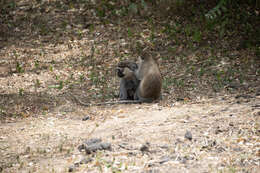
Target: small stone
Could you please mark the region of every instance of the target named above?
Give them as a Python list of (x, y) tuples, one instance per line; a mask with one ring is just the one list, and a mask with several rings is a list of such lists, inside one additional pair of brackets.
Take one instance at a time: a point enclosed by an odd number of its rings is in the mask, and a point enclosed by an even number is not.
[(185, 136), (186, 139), (191, 140), (192, 140), (192, 135), (190, 131), (186, 131)]
[(186, 164), (189, 159), (187, 156), (181, 158), (181, 163)]
[(160, 159), (159, 164), (162, 164), (167, 162), (171, 160), (172, 159), (168, 156), (165, 156)]
[(109, 143), (105, 143), (101, 141), (103, 140), (96, 138), (94, 138), (86, 141), (82, 144), (78, 146), (78, 150), (80, 151), (85, 150), (86, 154), (91, 154), (92, 152), (96, 152), (98, 150), (111, 150), (111, 144)]
[(109, 143), (102, 143), (100, 144), (103, 150), (111, 150), (111, 144)]
[(82, 118), (82, 121), (86, 121), (90, 119), (90, 116), (86, 116)]
[(91, 139), (90, 139), (84, 142), (84, 144), (89, 145), (90, 145), (102, 142), (102, 140), (98, 138), (93, 138)]
[(169, 147), (166, 143), (165, 145), (161, 145), (160, 148), (165, 149), (169, 149)]
[(78, 146), (78, 149), (80, 152), (85, 149), (85, 145), (83, 144), (82, 144)]
[(71, 28), (70, 24), (69, 26), (68, 24), (66, 27), (67, 30), (70, 30)]
[(74, 167), (79, 167), (80, 163), (79, 162), (75, 162), (77, 163), (74, 163)]
[(145, 145), (144, 143), (140, 148), (140, 151), (145, 152), (149, 152), (149, 145), (150, 145), (147, 141)]
[(91, 154), (93, 152), (97, 152), (95, 151), (100, 150), (103, 148), (99, 146), (101, 145), (99, 144), (92, 144), (94, 145), (86, 146), (85, 145), (85, 150), (86, 154)]
[(87, 158), (84, 158), (78, 163), (82, 164), (86, 164), (92, 161), (92, 159), (91, 158), (85, 159)]
[(238, 152), (244, 151), (239, 147), (236, 148), (233, 148), (233, 151)]
[(73, 172), (75, 167), (73, 166), (75, 165), (73, 165), (69, 167), (68, 172)]

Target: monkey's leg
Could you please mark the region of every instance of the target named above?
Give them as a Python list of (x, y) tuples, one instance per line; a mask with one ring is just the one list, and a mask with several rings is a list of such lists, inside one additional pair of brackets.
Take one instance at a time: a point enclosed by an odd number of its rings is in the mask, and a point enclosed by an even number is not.
[(119, 95), (119, 99), (122, 100), (127, 100), (128, 96), (127, 90), (126, 87), (126, 83), (125, 79), (122, 78), (120, 81)]

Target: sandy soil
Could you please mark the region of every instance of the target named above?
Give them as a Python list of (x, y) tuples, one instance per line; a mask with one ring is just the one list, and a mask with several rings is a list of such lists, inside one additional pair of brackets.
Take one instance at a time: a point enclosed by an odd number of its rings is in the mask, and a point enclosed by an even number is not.
[[(92, 158), (92, 161), (74, 168), (73, 172), (190, 172), (257, 172), (259, 168), (260, 141), (259, 134), (259, 95), (251, 99), (240, 101), (235, 98), (228, 98), (222, 97), (216, 100), (205, 100), (198, 103), (177, 103), (171, 107), (162, 107), (157, 104), (125, 105), (83, 108), (68, 104), (59, 108), (55, 111), (46, 115), (24, 119), (15, 122), (5, 123), (0, 125), (1, 164), (2, 172), (67, 172), (70, 167), (84, 158)], [(85, 140), (99, 137), (102, 141), (111, 143), (112, 151), (99, 151), (90, 155), (78, 151), (77, 147)], [(193, 135), (191, 140), (185, 138), (185, 134), (188, 130)], [(90, 116), (89, 120), (81, 121), (86, 116)], [(147, 146), (147, 150), (141, 150), (142, 146)]]

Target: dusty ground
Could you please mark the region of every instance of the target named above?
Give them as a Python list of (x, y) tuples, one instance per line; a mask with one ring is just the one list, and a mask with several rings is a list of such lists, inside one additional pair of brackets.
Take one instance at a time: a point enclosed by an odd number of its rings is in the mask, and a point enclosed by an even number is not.
[[(73, 172), (145, 172), (149, 173), (180, 172), (256, 173), (260, 168), (260, 50), (258, 37), (259, 31), (259, 9), (245, 3), (230, 9), (215, 20), (206, 20), (204, 15), (216, 5), (215, 1), (162, 1), (158, 3), (147, 1), (146, 5), (133, 1), (95, 1), (39, 0), (24, 0), (10, 1), (0, 1), (0, 172), (67, 172), (70, 166), (74, 166)], [(119, 82), (114, 70), (116, 64), (122, 60), (136, 60), (143, 48), (157, 60), (163, 77), (162, 101), (153, 104), (106, 106), (102, 107), (82, 107), (72, 98), (71, 94), (88, 103), (117, 100)], [(99, 138), (111, 144), (111, 151), (99, 151), (90, 155), (78, 151), (78, 148), (86, 139)], [(91, 159), (91, 162), (75, 166), (83, 159)]]
[[(260, 96), (249, 99), (241, 100), (223, 97), (211, 100), (206, 100), (199, 103), (176, 104), (171, 107), (163, 107), (156, 104), (128, 105), (101, 107), (94, 107), (81, 109), (69, 104), (62, 107), (56, 111), (39, 117), (29, 118), (15, 122), (1, 124), (1, 163), (3, 172), (67, 172), (70, 166), (84, 158), (92, 157), (93, 161), (87, 164), (82, 164), (73, 171), (78, 172), (182, 172), (259, 172), (260, 145), (259, 130), (260, 112), (259, 108)], [(85, 140), (83, 139), (100, 138), (105, 142), (110, 142), (112, 146), (112, 151), (100, 151), (95, 155), (88, 155), (78, 152), (77, 147)], [(140, 147), (148, 142), (148, 151), (141, 152)], [(192, 139), (188, 140), (184, 136), (187, 131), (191, 131)], [(86, 121), (81, 121), (87, 114), (91, 118)]]

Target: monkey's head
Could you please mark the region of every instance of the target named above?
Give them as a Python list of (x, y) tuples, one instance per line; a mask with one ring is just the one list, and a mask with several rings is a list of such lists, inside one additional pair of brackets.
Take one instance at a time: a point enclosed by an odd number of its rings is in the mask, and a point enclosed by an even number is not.
[(121, 68), (122, 69), (127, 67), (128, 68), (133, 71), (137, 70), (138, 69), (138, 65), (137, 64), (133, 62), (123, 61), (124, 62), (120, 62), (117, 66), (117, 68)]
[(137, 63), (139, 65), (143, 64), (143, 62), (147, 60), (149, 57), (146, 55), (141, 54), (143, 55), (139, 56)]
[(152, 57), (146, 52), (142, 52), (139, 58), (139, 60), (142, 60), (143, 61), (148, 59)]

